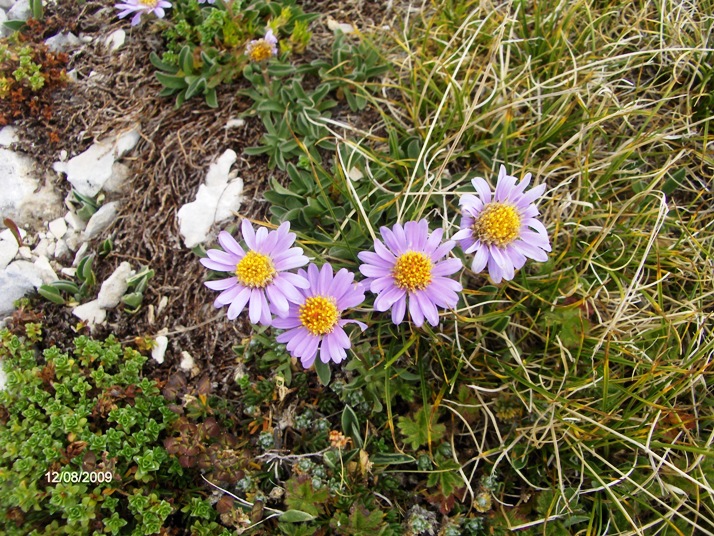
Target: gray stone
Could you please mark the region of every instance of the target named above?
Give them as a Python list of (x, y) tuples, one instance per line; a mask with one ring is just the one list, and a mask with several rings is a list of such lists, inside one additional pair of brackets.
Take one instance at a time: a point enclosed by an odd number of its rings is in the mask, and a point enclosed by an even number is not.
[(123, 155), (134, 147), (140, 138), (139, 131), (135, 129), (117, 136), (113, 136), (104, 140), (96, 142), (85, 151), (66, 162), (60, 161), (53, 163), (54, 171), (65, 173), (68, 180), (78, 193), (92, 197), (98, 194), (106, 182), (112, 178), (114, 161)]
[(132, 270), (131, 265), (127, 262), (122, 262), (116, 269), (109, 278), (107, 278), (102, 284), (97, 299), (101, 307), (105, 309), (111, 309), (117, 306), (128, 287), (127, 280), (131, 274)]
[(165, 335), (160, 335), (155, 338), (156, 345), (152, 350), (151, 354), (152, 358), (160, 364), (164, 363), (164, 357), (168, 344), (168, 339)]
[[(7, 125), (0, 130), (0, 146), (4, 147), (8, 147), (12, 144), (17, 142), (18, 140), (15, 126)], [(2, 15), (0, 15), (0, 24), (2, 24)]]
[(8, 265), (15, 257), (18, 253), (19, 247), (14, 237), (8, 240), (4, 239), (0, 239), (0, 270), (4, 270)]
[(96, 325), (104, 322), (106, 318), (106, 311), (99, 306), (98, 300), (94, 300), (78, 306), (73, 309), (72, 314), (84, 321), (92, 328)]
[(5, 149), (0, 149), (0, 191), (2, 195), (0, 199), (0, 214), (3, 218), (7, 217), (17, 222), (23, 205), (33, 194), (37, 188), (38, 182), (33, 173), (34, 162), (27, 156)]
[(67, 224), (64, 218), (59, 218), (50, 222), (48, 226), (49, 230), (52, 234), (55, 239), (60, 239), (66, 234), (67, 230)]
[(29, 3), (29, 0), (17, 0), (11, 8), (7, 12), (7, 16), (8, 20), (27, 20), (31, 15), (31, 11)]
[(89, 240), (98, 236), (115, 221), (118, 213), (119, 202), (114, 201), (103, 205), (91, 217), (83, 234), (83, 240)]
[(59, 33), (45, 40), (45, 43), (52, 52), (64, 52), (76, 48), (82, 44), (82, 41), (75, 35), (71, 31), (66, 33)]
[(43, 284), (43, 280), (37, 267), (28, 261), (19, 260), (11, 263), (4, 270), (0, 271), (0, 316), (5, 316), (11, 314), (14, 309), (14, 302)]

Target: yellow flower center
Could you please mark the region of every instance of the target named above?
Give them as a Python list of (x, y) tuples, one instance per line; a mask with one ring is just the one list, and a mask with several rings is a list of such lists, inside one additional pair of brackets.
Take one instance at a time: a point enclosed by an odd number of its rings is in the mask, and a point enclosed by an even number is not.
[(493, 202), (487, 205), (473, 225), (474, 237), (487, 245), (495, 245), (499, 247), (503, 247), (509, 244), (520, 236), (521, 218), (515, 207), (504, 203)]
[(158, 2), (158, 0), (139, 0), (139, 3), (146, 6), (153, 8), (155, 8), (157, 6)]
[(313, 335), (323, 335), (332, 332), (339, 319), (339, 314), (334, 299), (328, 298), (321, 296), (313, 296), (306, 299), (304, 304), (299, 307), (299, 319), (303, 326)]
[(428, 286), (431, 281), (431, 273), (432, 265), (428, 256), (420, 252), (408, 251), (398, 257), (392, 274), (396, 285), (400, 288), (411, 291), (418, 290), (422, 290)]
[(273, 46), (264, 39), (260, 39), (255, 42), (251, 46), (249, 51), (249, 55), (250, 59), (254, 62), (259, 62), (270, 59), (273, 55)]
[(235, 273), (240, 283), (248, 287), (255, 288), (262, 288), (266, 286), (270, 283), (277, 272), (276, 271), (271, 260), (268, 256), (250, 250), (236, 266)]

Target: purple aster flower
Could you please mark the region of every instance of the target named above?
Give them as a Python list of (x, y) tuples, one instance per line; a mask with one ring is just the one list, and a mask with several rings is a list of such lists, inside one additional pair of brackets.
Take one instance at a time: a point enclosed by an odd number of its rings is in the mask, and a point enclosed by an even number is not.
[(375, 240), (375, 252), (360, 252), (357, 256), (365, 263), (360, 266), (361, 273), (367, 277), (371, 291), (377, 294), (373, 307), (378, 311), (385, 311), (391, 308), (392, 321), (396, 324), (400, 324), (404, 317), (408, 303), (410, 316), (415, 325), (419, 327), (423, 324), (425, 318), (434, 327), (440, 322), (437, 307), (454, 308), (458, 301), (458, 294), (462, 289), (461, 284), (448, 277), (462, 268), (460, 259), (453, 258), (442, 260), (457, 244), (453, 241), (448, 241), (441, 244), (443, 229), (438, 229), (430, 234), (427, 220), (418, 221), (410, 221), (403, 226), (396, 224), (390, 229), (383, 226), (380, 230), (386, 246), (379, 240)]
[(490, 277), (496, 283), (500, 283), (502, 279), (509, 280), (513, 279), (515, 271), (524, 265), (527, 257), (540, 262), (546, 261), (551, 248), (546, 228), (536, 217), (540, 214), (533, 202), (545, 192), (546, 185), (542, 184), (524, 193), (531, 180), (531, 174), (527, 173), (521, 182), (517, 183), (516, 177), (507, 175), (505, 167), (501, 165), (495, 192), (492, 198), (491, 189), (485, 180), (479, 177), (471, 181), (478, 195), (468, 194), (462, 195), (459, 202), (462, 209), (461, 230), (454, 235), (453, 239), (458, 240), (465, 253), (474, 253), (472, 271), (479, 274), (487, 265)]
[(304, 255), (301, 247), (291, 247), (297, 235), (289, 232), (290, 227), (289, 222), (283, 223), (277, 230), (271, 231), (264, 227), (259, 227), (256, 233), (248, 220), (244, 219), (241, 227), (242, 235), (248, 250), (244, 250), (228, 232), (222, 231), (218, 236), (219, 243), (226, 250), (212, 249), (207, 251), (208, 258), (201, 259), (201, 264), (210, 269), (234, 274), (226, 279), (205, 282), (205, 286), (213, 290), (223, 291), (215, 300), (214, 306), (219, 308), (230, 303), (227, 314), (229, 319), (235, 319), (249, 302), (249, 320), (255, 324), (272, 325), (271, 311), (280, 316), (288, 315), (290, 302), (299, 302), (303, 298), (297, 288), (308, 288), (309, 284), (305, 277), (286, 271), (306, 265), (309, 259)]
[(271, 28), (267, 32), (263, 38), (250, 41), (246, 48), (246, 54), (253, 62), (259, 62), (267, 60), (278, 55), (278, 50), (277, 45), (278, 41)]
[(288, 330), (278, 336), (276, 340), (281, 343), (287, 343), (287, 349), (293, 357), (300, 358), (302, 365), (307, 369), (314, 363), (319, 351), (321, 361), (326, 364), (331, 360), (338, 364), (346, 358), (346, 349), (350, 348), (351, 342), (343, 328), (347, 323), (357, 323), (364, 332), (367, 326), (362, 322), (340, 318), (343, 311), (361, 304), (365, 298), (361, 283), (354, 283), (354, 274), (343, 268), (333, 275), (333, 268), (326, 262), (320, 271), (314, 263), (307, 266), (307, 271), (300, 269), (298, 274), (309, 281), (309, 287), (300, 291), (301, 299), (291, 306), (287, 317), (274, 319), (273, 325), (278, 328)]
[(216, 0), (197, 0), (199, 4), (207, 3), (210, 4), (214, 4)]
[(131, 21), (131, 25), (135, 26), (139, 24), (141, 19), (142, 14), (148, 14), (153, 12), (158, 18), (163, 18), (165, 14), (165, 9), (172, 7), (171, 1), (163, 0), (125, 0), (123, 3), (115, 4), (115, 8), (121, 11), (117, 17), (122, 18), (132, 13), (135, 14)]

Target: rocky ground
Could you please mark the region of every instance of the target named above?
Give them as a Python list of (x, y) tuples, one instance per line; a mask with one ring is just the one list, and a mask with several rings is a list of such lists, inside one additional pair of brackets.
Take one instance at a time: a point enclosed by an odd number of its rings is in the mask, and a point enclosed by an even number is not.
[[(283, 180), (282, 172), (268, 169), (266, 157), (243, 155), (245, 148), (257, 145), (263, 133), (260, 120), (241, 116), (250, 103), (236, 96), (237, 87), (223, 87), (219, 93), (219, 109), (212, 109), (197, 98), (175, 110), (172, 99), (159, 97), (160, 86), (148, 57), (151, 51), (160, 52), (162, 44), (159, 27), (149, 24), (133, 27), (117, 17), (112, 1), (59, 2), (46, 5), (42, 22), (31, 25), (32, 36), (65, 62), (66, 81), (53, 90), (40, 116), (25, 111), (3, 114), (5, 126), (0, 132), (0, 213), (0, 317), (12, 316), (15, 301), (23, 296), (32, 297), (50, 341), (64, 347), (77, 333), (90, 332), (99, 338), (112, 333), (126, 343), (140, 336), (158, 341), (151, 372), (161, 379), (181, 367), (191, 376), (207, 376), (225, 393), (232, 387), (233, 345), (249, 332), (243, 320), (230, 322), (212, 306), (213, 294), (202, 285), (205, 272), (192, 248), (211, 245), (222, 226), (237, 222), (236, 216), (265, 221), (266, 206), (261, 196), (272, 177)], [(305, 11), (320, 12), (308, 56), (328, 53), (336, 23), (365, 31), (387, 27), (396, 15), (392, 4), (357, 0), (338, 4), (317, 0), (302, 3)], [(59, 279), (77, 281), (77, 264), (91, 254), (97, 285), (83, 298), (58, 305), (37, 297), (36, 289)], [(120, 299), (131, 290), (131, 277), (145, 269), (153, 270), (139, 311), (129, 315)], [(1, 0), (0, 18), (23, 19), (30, 15), (28, 1)], [(88, 218), (86, 211), (93, 201), (98, 209)], [(369, 119), (348, 117), (353, 123)]]

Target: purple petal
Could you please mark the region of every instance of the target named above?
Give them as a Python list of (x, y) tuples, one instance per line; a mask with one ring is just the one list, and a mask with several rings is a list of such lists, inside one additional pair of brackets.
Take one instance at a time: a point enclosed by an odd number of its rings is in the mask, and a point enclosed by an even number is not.
[(306, 277), (296, 274), (289, 272), (282, 272), (279, 276), (284, 280), (291, 284), (295, 287), (303, 289), (306, 289), (310, 287), (310, 283)]
[(390, 273), (390, 269), (382, 266), (378, 266), (370, 264), (362, 264), (359, 268), (360, 272), (364, 275), (368, 277), (378, 278), (386, 276)]
[(449, 240), (437, 248), (431, 255), (432, 261), (436, 262), (445, 256), (456, 246), (456, 242), (452, 240)]
[(442, 276), (454, 274), (462, 268), (462, 263), (460, 259), (456, 258), (450, 258), (435, 264), (431, 272), (433, 276)]
[(491, 202), (491, 190), (487, 182), (481, 177), (477, 177), (472, 180), (472, 183), (484, 204), (487, 204)]
[(235, 267), (240, 260), (237, 256), (231, 253), (216, 249), (211, 249), (206, 252), (209, 259), (217, 262), (222, 264), (231, 265)]
[(252, 225), (248, 219), (243, 219), (241, 226), (241, 230), (243, 238), (247, 246), (252, 250), (256, 250), (255, 232)]
[(471, 268), (474, 273), (480, 273), (485, 268), (487, 263), (489, 259), (488, 247), (483, 244), (481, 244), (479, 248), (476, 250)]
[(546, 184), (542, 184), (533, 188), (522, 197), (519, 201), (519, 206), (525, 206), (531, 203), (541, 196), (542, 196), (546, 188)]
[(426, 254), (432, 255), (439, 245), (443, 236), (444, 231), (441, 227), (432, 232), (424, 245), (423, 250)]
[(233, 254), (239, 258), (245, 257), (245, 252), (235, 239), (226, 231), (221, 231), (218, 236), (218, 240), (220, 245), (227, 251)]
[(405, 295), (404, 297), (399, 300), (393, 304), (392, 309), (391, 317), (394, 324), (399, 325), (403, 320), (405, 315), (406, 309), (406, 303), (407, 299)]
[(274, 285), (287, 300), (293, 303), (300, 304), (304, 303), (304, 296), (295, 286), (285, 279), (285, 272), (277, 276), (273, 279), (272, 284), (267, 287), (268, 288)]
[(389, 264), (393, 264), (395, 262), (396, 258), (384, 245), (380, 240), (375, 240), (374, 247), (375, 245), (375, 251), (378, 256)]
[(204, 284), (207, 288), (218, 291), (227, 289), (232, 287), (237, 284), (237, 277), (231, 277), (229, 278), (220, 280), (208, 281), (204, 282)]
[(140, 11), (135, 14), (131, 21), (131, 26), (137, 26), (141, 21), (141, 16), (142, 12)]
[(412, 295), (409, 298), (409, 311), (412, 322), (418, 327), (422, 327), (424, 320), (424, 315), (420, 307), (418, 300), (414, 299)]
[(354, 274), (350, 272), (347, 269), (341, 268), (334, 277), (332, 283), (325, 293), (332, 296), (339, 302), (343, 295), (345, 295), (350, 289), (354, 280)]
[(283, 293), (279, 289), (276, 285), (268, 285), (265, 289), (268, 297), (274, 310), (279, 316), (286, 316), (289, 310), (289, 305), (288, 301)]
[(351, 341), (342, 327), (337, 326), (332, 333), (325, 338), (329, 338), (333, 339), (334, 343), (345, 349), (351, 347)]
[(249, 306), (249, 316), (251, 323), (256, 324), (260, 322), (262, 314), (262, 303), (261, 296), (263, 293), (262, 289), (252, 289)]
[(451, 238), (451, 240), (460, 241), (466, 239), (471, 238), (473, 234), (473, 231), (469, 228), (464, 228), (455, 233)]
[(507, 175), (499, 176), (495, 192), (495, 200), (498, 202), (503, 202), (507, 200), (511, 194), (514, 187), (515, 187), (517, 180), (515, 177)]
[(396, 260), (394, 256), (392, 256), (392, 259), (388, 261), (384, 259), (376, 253), (372, 252), (359, 252), (359, 258), (365, 263), (383, 267), (390, 269), (394, 264)]
[(361, 288), (354, 288), (354, 289), (345, 293), (344, 295), (337, 299), (337, 306), (340, 311), (356, 307), (362, 303), (365, 299), (365, 295)]
[(531, 244), (523, 241), (518, 241), (513, 244), (518, 250), (526, 256), (535, 260), (539, 262), (543, 262), (547, 261), (548, 257), (547, 253), (542, 249)]
[(279, 271), (285, 271), (304, 266), (310, 261), (306, 256), (302, 255), (298, 255), (288, 258), (284, 259), (274, 263), (275, 269)]
[(386, 245), (391, 251), (395, 255), (400, 255), (405, 251), (406, 247), (406, 243), (400, 243), (394, 233), (389, 228), (385, 227), (381, 227), (380, 231)]
[(428, 322), (433, 326), (438, 325), (439, 321), (438, 311), (433, 303), (423, 291), (410, 293), (410, 300), (416, 300), (418, 302), (419, 308)]
[[(296, 316), (290, 315), (284, 318), (275, 318), (272, 325), (279, 329), (292, 330), (301, 326), (300, 320)], [(279, 339), (286, 333), (282, 333), (275, 339), (279, 342), (286, 342), (290, 337), (283, 340)]]
[(249, 299), (251, 295), (251, 290), (247, 287), (242, 289), (242, 290), (231, 303), (228, 309), (227, 314), (228, 319), (232, 320), (236, 318), (242, 311)]
[(306, 339), (310, 336), (308, 331), (303, 327), (301, 327), (290, 331), (292, 334), (292, 336), (287, 338), (283, 336), (281, 339), (277, 339), (279, 343), (284, 340), (288, 340), (287, 341), (286, 349), (291, 352), (295, 351), (296, 347), (303, 345)]
[(548, 236), (547, 230), (543, 224), (543, 223), (538, 220), (534, 218), (529, 218), (524, 221), (523, 224), (524, 225), (531, 228), (540, 234), (546, 237)]
[(233, 273), (236, 268), (236, 264), (228, 264), (216, 261), (206, 258), (201, 258), (200, 263), (204, 266), (212, 270), (223, 272), (228, 272)]
[(239, 285), (235, 285), (230, 289), (226, 290), (217, 296), (214, 302), (214, 306), (218, 308), (233, 302), (241, 291), (245, 290), (246, 287)]
[(323, 296), (327, 295), (333, 279), (333, 269), (329, 263), (325, 263), (321, 268), (319, 277), (318, 286), (319, 294)]
[(403, 297), (407, 293), (404, 289), (394, 286), (393, 287), (379, 294), (375, 300), (374, 305), (375, 310), (382, 312), (387, 310), (397, 301)]
[(369, 286), (369, 290), (374, 293), (378, 293), (382, 292), (387, 289), (395, 286), (393, 277), (390, 275), (378, 278), (371, 281)]

